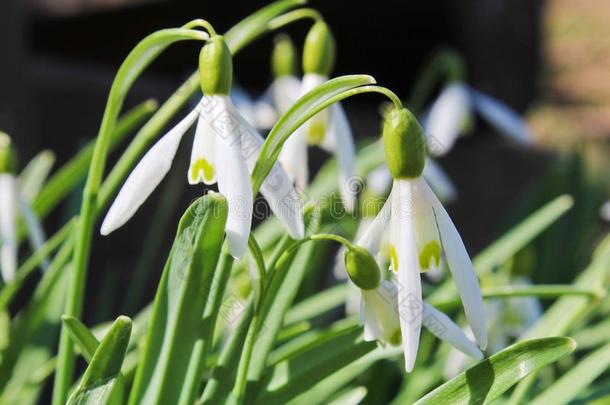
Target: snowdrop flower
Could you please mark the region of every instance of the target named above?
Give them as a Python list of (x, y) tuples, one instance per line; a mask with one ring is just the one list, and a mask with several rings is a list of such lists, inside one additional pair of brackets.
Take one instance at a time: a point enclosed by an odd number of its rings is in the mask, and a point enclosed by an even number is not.
[[(213, 35), (202, 49), (200, 56), (200, 72), (203, 97), (199, 105), (155, 144), (141, 160), (129, 176), (109, 210), (102, 224), (101, 233), (107, 235), (127, 222), (158, 185), (169, 171), (180, 141), (188, 128), (198, 121), (187, 175), (188, 181), (192, 186), (199, 183), (210, 184), (218, 183), (219, 191), (227, 198), (229, 211), (225, 230), (231, 254), (236, 258), (241, 258), (245, 253), (251, 226), (253, 203), (252, 187), (250, 177), (264, 140), (256, 131), (238, 112), (228, 95), (231, 87), (232, 63), (230, 52), (221, 36)], [(261, 192), (270, 204), (271, 208), (293, 238), (303, 238), (304, 230), (300, 201), (288, 177), (278, 163), (261, 186)]]
[[(353, 284), (359, 289), (361, 294), (360, 311), (360, 321), (364, 328), (364, 340), (369, 341), (377, 341), (383, 345), (388, 343), (392, 345), (408, 344), (401, 327), (403, 314), (399, 308), (399, 299), (400, 293), (396, 283), (391, 275), (389, 280), (385, 280), (374, 257), (379, 249), (380, 235), (369, 234), (361, 239), (356, 246), (348, 246), (344, 257), (346, 270)], [(468, 355), (479, 359), (483, 357), (482, 353), (448, 317), (429, 304), (424, 303), (420, 310), (418, 316), (422, 318), (421, 323), (435, 335)], [(405, 365), (407, 372), (412, 371), (415, 358), (405, 357)], [(381, 229), (372, 227), (374, 233)]]
[[(317, 146), (336, 156), (339, 169), (339, 190), (345, 207), (348, 212), (353, 212), (356, 207), (356, 197), (357, 191), (352, 186), (350, 180), (353, 176), (354, 172), (355, 148), (351, 129), (345, 113), (339, 103), (335, 104), (313, 117), (288, 139), (280, 156), (280, 161), (299, 188), (303, 189), (307, 186), (309, 175), (307, 165), (307, 144)], [(300, 95), (305, 94), (328, 80), (334, 65), (335, 55), (335, 43), (331, 32), (327, 24), (321, 20), (313, 25), (308, 34), (304, 46), (303, 63), (304, 75)]]
[(533, 139), (531, 132), (525, 121), (507, 105), (498, 100), (473, 89), (463, 82), (455, 81), (446, 87), (432, 105), (426, 117), (424, 125), (425, 131), (428, 137), (428, 144), (430, 153), (436, 156), (442, 156), (450, 151), (461, 132), (465, 123), (473, 112), (479, 113), (484, 120), (501, 134), (512, 140), (525, 145), (531, 144)]
[(394, 180), (390, 196), (361, 242), (376, 247), (384, 232), (389, 229), (390, 247), (390, 265), (398, 285), (398, 298), (402, 339), (407, 370), (413, 367), (418, 347), (423, 310), (420, 273), (440, 266), (441, 255), (444, 253), (461, 297), (467, 318), (479, 346), (484, 350), (487, 345), (487, 336), (485, 316), (479, 284), (470, 259), (458, 232), (444, 208), (421, 175), (425, 164), (425, 148), (423, 132), (414, 116), (404, 108), (392, 110), (386, 117), (383, 132), (384, 147), (389, 170)]
[[(42, 226), (34, 213), (18, 179), (14, 174), (15, 164), (14, 154), (9, 136), (4, 133), (0, 132), (0, 267), (2, 278), (6, 284), (14, 279), (17, 267), (18, 244), (17, 231), (17, 223), (19, 216), (23, 218), (33, 250), (38, 250), (44, 243), (45, 237)], [(45, 259), (42, 264), (43, 271), (49, 264)]]

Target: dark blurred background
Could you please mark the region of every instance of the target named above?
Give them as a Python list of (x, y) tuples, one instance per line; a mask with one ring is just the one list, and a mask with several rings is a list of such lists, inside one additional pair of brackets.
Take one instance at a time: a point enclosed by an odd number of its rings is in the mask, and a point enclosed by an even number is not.
[[(54, 150), (60, 165), (96, 134), (111, 81), (121, 61), (138, 41), (153, 30), (180, 25), (196, 17), (206, 18), (221, 32), (269, 2), (262, 1), (64, 0), (2, 0), (0, 6), (0, 128), (13, 135), (24, 163), (42, 148)], [(468, 83), (489, 93), (522, 112), (537, 98), (541, 65), (542, 1), (510, 0), (344, 1), (314, 1), (309, 4), (321, 12), (334, 30), (338, 45), (338, 61), (335, 74), (367, 73), (406, 98), (416, 75), (427, 57), (440, 46), (450, 45), (462, 52), (467, 62)], [(548, 158), (545, 153), (520, 149), (492, 134), (489, 128), (479, 125), (476, 134), (459, 142), (454, 152), (440, 161), (457, 185), (461, 199), (449, 208), (473, 254), (495, 237), (508, 219), (511, 208), (544, 171)], [(156, 193), (130, 224), (106, 239), (96, 238), (94, 252), (91, 289), (102, 289), (106, 277), (128, 277), (141, 252), (141, 244), (163, 196)], [(162, 103), (196, 66), (198, 50), (193, 44), (179, 44), (163, 54), (136, 85), (129, 98), (126, 108), (152, 96)], [(253, 95), (263, 91), (270, 81), (269, 54), (273, 40), (269, 35), (236, 56), (236, 76), (241, 85)], [(377, 135), (379, 97), (364, 97), (345, 103), (357, 138)], [(157, 252), (143, 253), (160, 256), (152, 261), (157, 268), (150, 272), (157, 278), (174, 231), (171, 220), (166, 229), (165, 245)], [(53, 230), (78, 203), (79, 194), (47, 221), (46, 226)], [(186, 186), (173, 220), (201, 190)], [(298, 22), (288, 30), (297, 44), (301, 42), (309, 26), (309, 22)], [(174, 169), (185, 173), (187, 166)]]

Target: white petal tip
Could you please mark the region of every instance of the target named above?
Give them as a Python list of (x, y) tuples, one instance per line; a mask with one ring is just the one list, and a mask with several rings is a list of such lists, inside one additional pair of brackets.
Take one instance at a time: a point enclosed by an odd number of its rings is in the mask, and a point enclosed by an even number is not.
[(247, 235), (245, 239), (237, 233), (231, 231), (226, 229), (226, 235), (229, 245), (229, 250), (231, 255), (234, 259), (239, 260), (244, 257), (247, 247)]

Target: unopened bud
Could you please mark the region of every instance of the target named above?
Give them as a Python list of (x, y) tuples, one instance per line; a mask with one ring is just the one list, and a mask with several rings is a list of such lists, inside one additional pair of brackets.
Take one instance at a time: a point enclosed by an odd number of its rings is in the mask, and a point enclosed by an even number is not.
[(280, 35), (276, 38), (272, 56), (272, 65), (274, 78), (291, 75), (296, 75), (297, 71), (297, 52), (293, 43), (288, 35)]
[(330, 76), (335, 64), (335, 42), (334, 37), (327, 24), (323, 21), (319, 21), (314, 24), (309, 31), (305, 40), (303, 55), (303, 68), (305, 73), (314, 73), (326, 76)]
[(386, 114), (383, 129), (383, 136), (384, 148), (388, 167), (393, 178), (397, 179), (408, 178), (416, 178), (420, 176), (423, 170), (426, 158), (424, 133), (416, 118), (406, 109), (394, 109)]
[(205, 95), (228, 95), (231, 88), (233, 73), (233, 66), (231, 53), (223, 37), (219, 35), (215, 35), (210, 38), (203, 47), (200, 53), (199, 62), (200, 85), (202, 90)]
[(376, 288), (380, 285), (381, 279), (381, 273), (378, 264), (372, 255), (367, 249), (357, 246), (353, 246), (348, 248), (344, 256), (345, 268), (352, 282), (358, 287), (364, 290), (371, 290)]
[(13, 173), (16, 169), (16, 163), (14, 150), (13, 150), (11, 138), (6, 134), (0, 131), (0, 173)]

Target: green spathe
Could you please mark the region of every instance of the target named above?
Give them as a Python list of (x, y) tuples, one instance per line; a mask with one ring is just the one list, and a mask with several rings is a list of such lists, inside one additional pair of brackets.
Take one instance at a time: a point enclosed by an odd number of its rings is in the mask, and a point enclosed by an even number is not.
[(319, 21), (314, 24), (309, 31), (305, 40), (303, 55), (303, 68), (305, 73), (313, 73), (325, 76), (330, 76), (335, 64), (335, 42), (334, 37), (327, 24), (323, 21)]
[(219, 35), (216, 35), (211, 37), (201, 50), (199, 60), (199, 72), (201, 89), (205, 95), (228, 95), (231, 88), (233, 73), (233, 65), (231, 53), (223, 37)]
[(280, 35), (276, 38), (272, 56), (272, 62), (273, 74), (275, 78), (292, 75), (296, 75), (297, 71), (297, 67), (296, 63), (297, 59), (297, 52), (293, 43), (288, 35)]
[(402, 109), (393, 109), (386, 114), (383, 129), (383, 140), (385, 153), (388, 167), (394, 179), (416, 178), (420, 176), (424, 168), (426, 155), (425, 152), (425, 142), (423, 130), (414, 115), (403, 107)]
[(371, 290), (376, 288), (379, 286), (381, 279), (381, 275), (379, 267), (374, 258), (368, 250), (364, 248), (356, 246), (352, 246), (347, 249), (344, 257), (346, 270), (350, 278), (355, 285), (364, 290)]
[(16, 163), (11, 139), (6, 133), (0, 131), (0, 173), (13, 173), (15, 170)]

